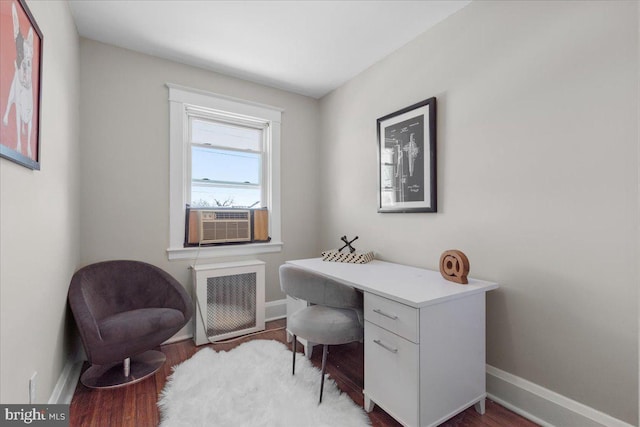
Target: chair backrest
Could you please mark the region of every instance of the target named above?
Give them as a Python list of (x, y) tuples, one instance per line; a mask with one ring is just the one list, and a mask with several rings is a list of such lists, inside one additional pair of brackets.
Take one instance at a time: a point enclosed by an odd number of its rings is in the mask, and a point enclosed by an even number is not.
[[(68, 299), (89, 361), (93, 364), (102, 365), (121, 360), (155, 347), (173, 335), (188, 322), (193, 312), (192, 302), (184, 287), (173, 277), (158, 267), (143, 262), (126, 260), (115, 260), (96, 263), (82, 268), (73, 275), (69, 288)], [(171, 308), (182, 312), (184, 323), (175, 321), (171, 326), (161, 324), (154, 319), (146, 323), (152, 326), (153, 332), (149, 333), (149, 327), (136, 328), (135, 324), (121, 325), (108, 339), (103, 336), (100, 324), (103, 319), (128, 311), (144, 308)], [(146, 331), (144, 336), (136, 336), (136, 329), (140, 329)], [(135, 318), (142, 323), (147, 319), (142, 314)], [(128, 325), (134, 331), (130, 336), (127, 332)]]
[(326, 277), (288, 264), (283, 264), (279, 269), (281, 289), (288, 295), (316, 304), (337, 308), (350, 308), (361, 309), (363, 306), (363, 294), (356, 289)]
[(155, 266), (139, 261), (119, 260), (101, 262), (89, 265), (77, 271), (72, 279), (69, 292), (71, 305), (86, 304), (92, 315), (97, 320), (118, 313), (143, 308), (174, 308), (189, 314), (191, 310), (190, 305), (185, 304), (184, 289), (172, 276)]

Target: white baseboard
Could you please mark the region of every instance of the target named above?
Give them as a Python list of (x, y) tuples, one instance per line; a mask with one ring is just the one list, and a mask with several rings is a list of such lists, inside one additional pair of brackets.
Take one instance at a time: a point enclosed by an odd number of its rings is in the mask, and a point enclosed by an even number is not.
[(164, 345), (182, 341), (193, 338), (193, 332), (188, 332), (180, 333), (179, 331), (179, 333), (173, 336), (160, 345)]
[(74, 394), (77, 384), (79, 380), (83, 363), (82, 361), (76, 361), (74, 357), (72, 360), (68, 360), (63, 369), (55, 386), (49, 399), (48, 404), (70, 404)]
[(279, 319), (286, 317), (286, 313), (287, 299), (280, 299), (282, 300), (271, 301), (265, 303), (265, 321), (271, 321)]
[(512, 411), (544, 427), (632, 427), (632, 425), (531, 382), (489, 365), (487, 365), (487, 394), (490, 399)]

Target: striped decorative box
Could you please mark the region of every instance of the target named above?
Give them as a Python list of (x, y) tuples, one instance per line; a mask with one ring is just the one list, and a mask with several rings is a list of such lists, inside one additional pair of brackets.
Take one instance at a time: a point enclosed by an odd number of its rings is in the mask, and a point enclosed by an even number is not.
[(323, 261), (338, 262), (351, 263), (364, 264), (369, 262), (374, 259), (374, 254), (372, 251), (366, 252), (358, 252), (350, 253), (349, 251), (341, 252), (335, 250), (331, 250), (323, 251), (321, 254)]

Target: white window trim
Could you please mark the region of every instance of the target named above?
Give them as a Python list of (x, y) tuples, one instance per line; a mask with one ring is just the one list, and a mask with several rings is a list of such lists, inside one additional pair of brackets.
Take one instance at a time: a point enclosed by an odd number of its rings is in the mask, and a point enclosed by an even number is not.
[[(235, 256), (277, 252), (282, 251), (281, 228), (280, 166), (280, 151), (281, 117), (284, 110), (279, 108), (173, 84), (167, 83), (169, 90), (170, 118), (170, 136), (169, 165), (170, 169), (169, 208), (169, 246), (167, 250), (168, 260)], [(271, 241), (266, 243), (250, 243), (238, 245), (205, 246), (201, 247), (184, 247), (184, 229), (187, 199), (185, 184), (191, 181), (188, 171), (190, 147), (187, 135), (189, 129), (185, 126), (188, 106), (198, 106), (223, 112), (229, 112), (268, 121), (271, 128), (271, 138), (267, 147), (270, 160), (270, 176), (264, 184), (268, 186), (269, 228)]]

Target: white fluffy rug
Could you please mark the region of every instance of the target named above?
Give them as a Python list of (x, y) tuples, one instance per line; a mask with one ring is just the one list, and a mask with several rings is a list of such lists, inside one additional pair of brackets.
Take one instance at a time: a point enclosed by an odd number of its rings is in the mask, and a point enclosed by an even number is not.
[(297, 353), (295, 377), (291, 375), (292, 356), (290, 349), (280, 342), (268, 340), (255, 340), (243, 344), (228, 352), (216, 352), (209, 348), (201, 349), (191, 358), (176, 366), (160, 396), (158, 403), (161, 413), (161, 427), (183, 426), (250, 427), (259, 426), (263, 427), (314, 426), (338, 427), (369, 426), (370, 422), (366, 413), (345, 394), (341, 393), (331, 378), (325, 379), (322, 405), (318, 405), (320, 381), (320, 370), (314, 367), (308, 359), (301, 354)]

